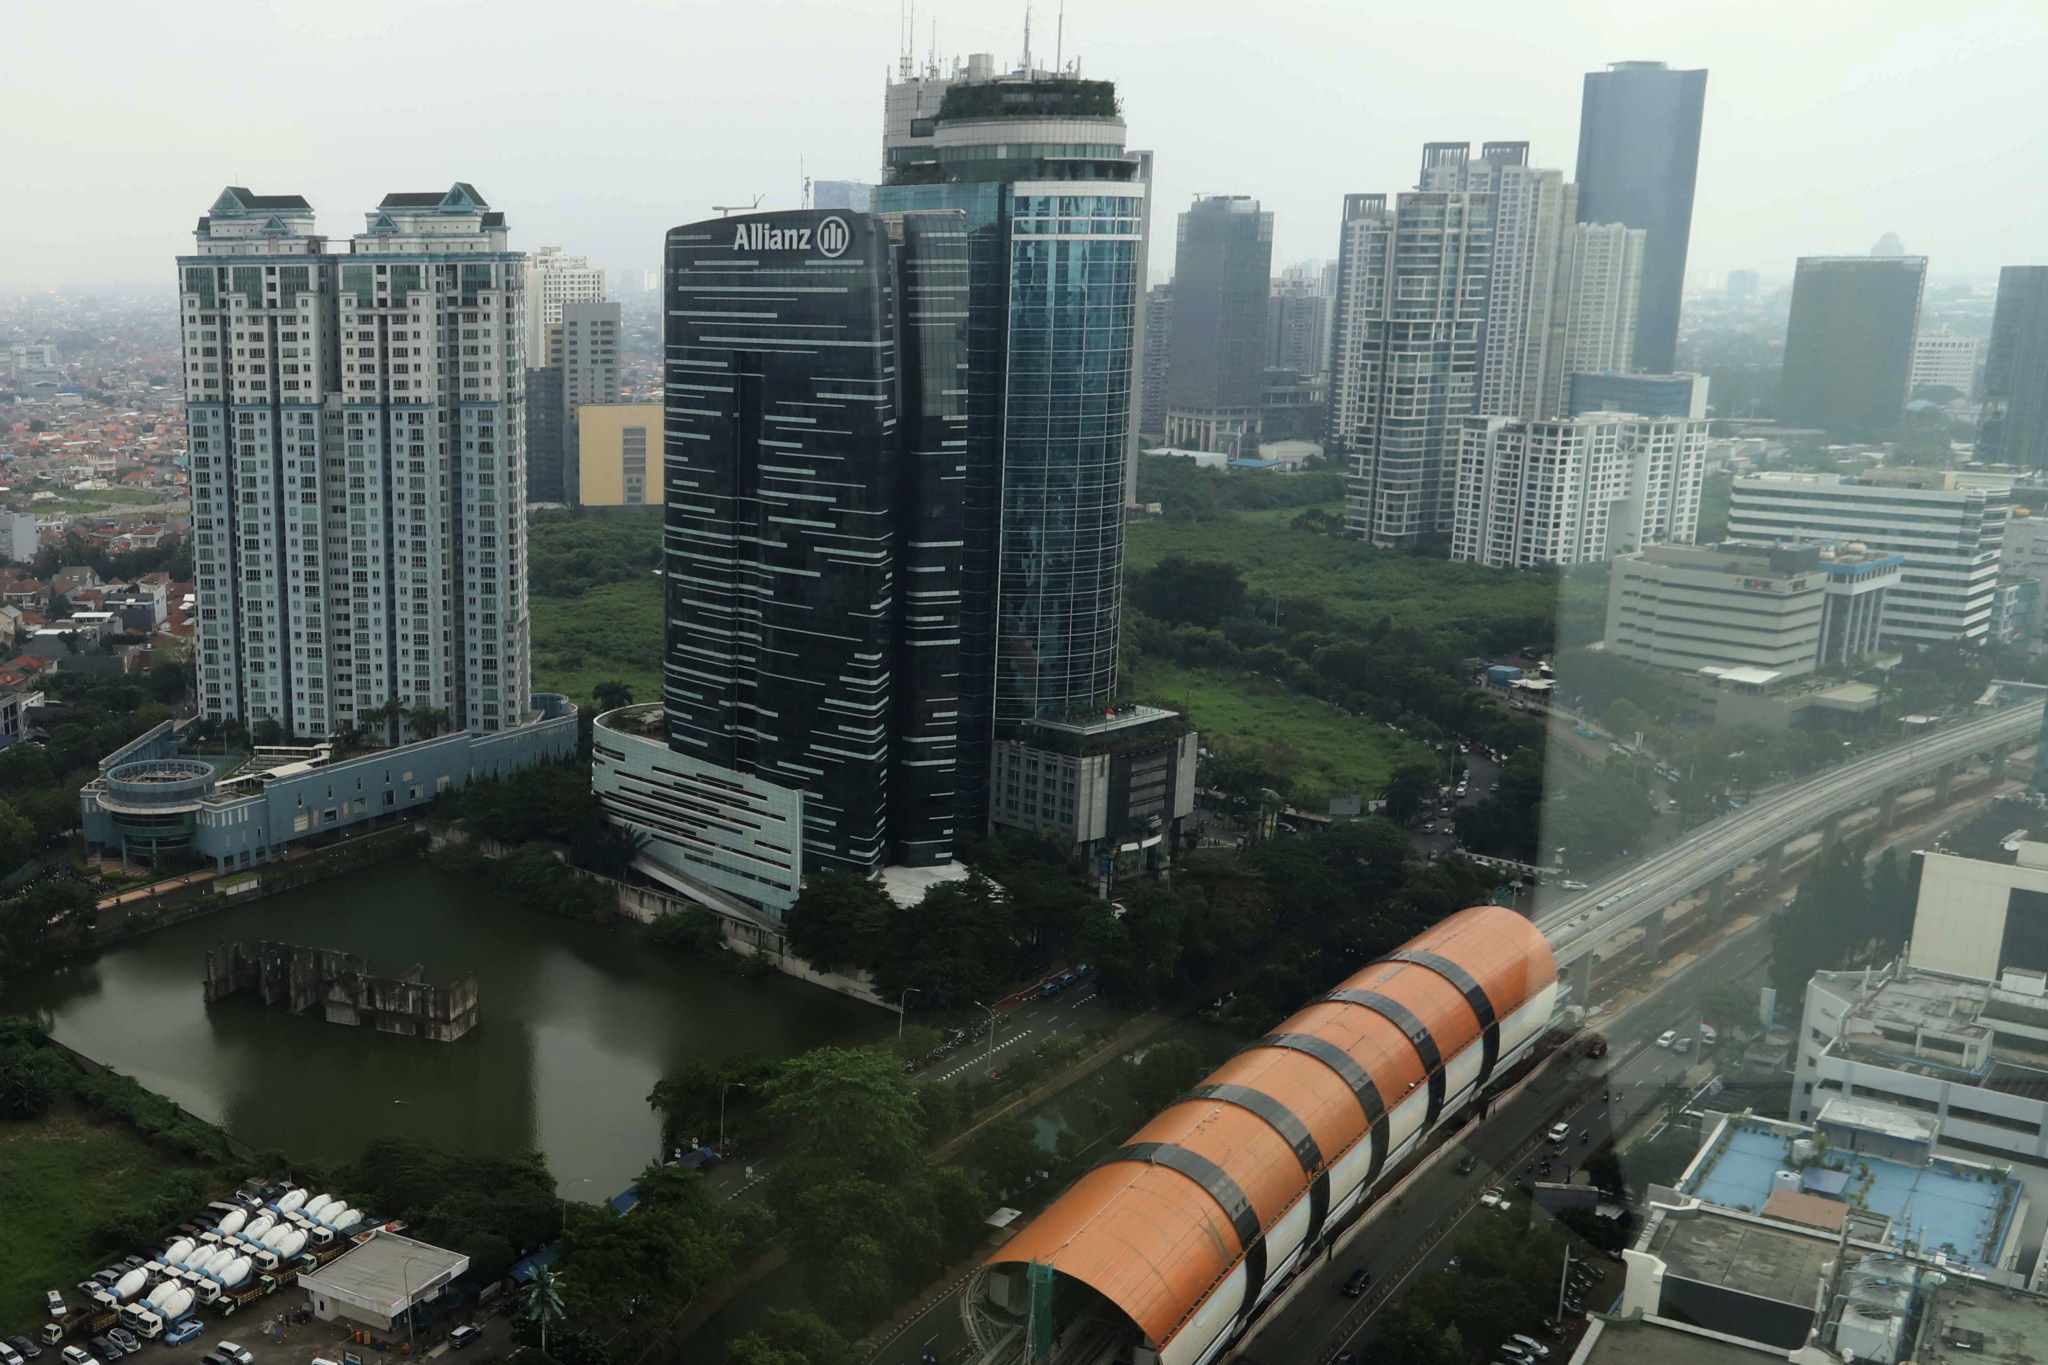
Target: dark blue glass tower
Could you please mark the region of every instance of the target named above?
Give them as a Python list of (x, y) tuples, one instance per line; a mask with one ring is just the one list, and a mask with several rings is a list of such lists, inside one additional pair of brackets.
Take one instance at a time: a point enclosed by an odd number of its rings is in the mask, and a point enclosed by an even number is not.
[(957, 86), (947, 91), (935, 117), (917, 120), (907, 147), (891, 154), (889, 181), (874, 192), (878, 214), (954, 209), (964, 217), (969, 244), (967, 347), (967, 466), (965, 483), (959, 774), (964, 808), (980, 799), (992, 737), (1006, 725), (1101, 714), (1116, 694), (1126, 467), (1130, 436), (1147, 190), (1139, 155), (1124, 152), (1124, 129), (1110, 84), (1037, 75)]

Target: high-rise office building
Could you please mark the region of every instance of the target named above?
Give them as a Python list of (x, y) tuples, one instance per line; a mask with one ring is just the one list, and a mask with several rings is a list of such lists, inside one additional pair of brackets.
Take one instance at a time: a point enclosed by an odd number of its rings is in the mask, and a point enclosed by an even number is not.
[(1475, 416), (1462, 422), (1451, 558), (1501, 568), (1532, 568), (1596, 563), (1658, 543), (1692, 541), (1697, 523), (1709, 424), (1690, 418), (1652, 418), (1626, 414), (1593, 414), (1571, 418), (1542, 420)]
[(1983, 406), (1975, 451), (1979, 460), (2015, 464), (2034, 469), (2048, 468), (2048, 266), (2007, 266), (2001, 272), (1983, 383)]
[[(1107, 842), (1156, 847), (1163, 827), (1191, 810), (1192, 736), (1170, 733), (1177, 718), (1144, 707), (1115, 711), (1126, 483), (1137, 413), (1150, 156), (1124, 147), (1125, 128), (1112, 84), (1027, 69), (997, 76), (991, 59), (977, 55), (951, 77), (911, 77), (890, 83), (885, 128), (885, 178), (873, 201), (882, 215), (954, 210), (964, 215), (969, 244), (967, 415), (958, 780), (971, 824), (987, 816), (1063, 835), (1089, 851)], [(1163, 784), (1133, 766), (1153, 752), (1171, 753)]]
[(1674, 369), (1695, 185), (1707, 73), (1703, 70), (1672, 70), (1664, 62), (1627, 60), (1585, 75), (1576, 175), (1579, 219), (1591, 223), (1619, 223), (1646, 231), (1633, 369), (1667, 374)]
[(620, 392), (620, 341), (622, 329), (622, 306), (617, 302), (573, 301), (563, 304), (560, 321), (548, 327), (548, 369), (561, 372), (561, 436), (560, 442), (561, 500), (573, 502), (581, 485), (578, 409), (587, 404), (617, 404)]
[(1729, 271), (1726, 277), (1724, 288), (1724, 300), (1732, 305), (1742, 306), (1755, 302), (1760, 286), (1760, 276), (1758, 271), (1738, 269)]
[(525, 296), (525, 354), (536, 363), (547, 354), (547, 329), (561, 322), (565, 303), (601, 301), (607, 297), (604, 270), (590, 265), (587, 257), (568, 255), (558, 246), (546, 246), (527, 257)]
[(1907, 401), (1927, 258), (1899, 257), (1801, 257), (1797, 265), (1776, 407), (1779, 419), (1788, 426), (1812, 426), (1842, 439), (1881, 440), (1893, 435)]
[(523, 340), (525, 257), (509, 249), (505, 221), (469, 184), (443, 192), (388, 194), (344, 250), (330, 248), (304, 198), (225, 189), (196, 229), (195, 253), (178, 258), (199, 618), (198, 687), (201, 715), (323, 737), (389, 704), (446, 713), (451, 724), (479, 732), (510, 728), (530, 719), (524, 511)]
[(1250, 456), (1257, 452), (1267, 305), (1271, 266), (1272, 216), (1246, 195), (1200, 197), (1178, 220), (1174, 283), (1176, 316), (1167, 360), (1166, 443), (1182, 448)]
[(1169, 283), (1151, 286), (1146, 295), (1143, 327), (1146, 349), (1142, 360), (1139, 429), (1149, 435), (1160, 438), (1165, 431), (1166, 413), (1167, 370), (1173, 310), (1173, 286)]
[[(774, 914), (788, 907), (805, 871), (946, 863), (959, 827), (957, 770), (967, 241), (961, 214), (908, 214), (892, 226), (871, 215), (800, 209), (707, 220), (669, 232), (666, 341), (667, 636), (660, 740), (645, 732), (653, 707), (599, 718), (595, 787), (613, 816), (648, 832), (650, 855), (674, 876)], [(744, 321), (732, 317), (735, 292), (747, 297)]]
[(1738, 477), (1733, 482), (1728, 528), (1729, 538), (1773, 542), (1812, 540), (1844, 545), (1853, 542), (1904, 558), (1900, 586), (1886, 596), (1881, 627), (1885, 639), (1896, 642), (1983, 640), (1989, 633), (1999, 582), (2010, 495), (2006, 488), (1963, 487), (1952, 472), (1904, 468), (1874, 471), (1863, 477), (1777, 472)]

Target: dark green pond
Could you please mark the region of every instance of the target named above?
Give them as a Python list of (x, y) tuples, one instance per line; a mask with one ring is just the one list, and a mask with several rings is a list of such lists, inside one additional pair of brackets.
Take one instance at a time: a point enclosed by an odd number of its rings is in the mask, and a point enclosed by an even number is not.
[[(255, 1145), (314, 1159), (347, 1159), (376, 1134), (410, 1134), (461, 1149), (492, 1153), (539, 1146), (568, 1197), (595, 1201), (617, 1192), (655, 1155), (660, 1131), (645, 1098), (657, 1078), (685, 1063), (748, 1053), (787, 1054), (825, 1042), (872, 1041), (890, 1027), (884, 1013), (781, 976), (742, 978), (717, 966), (649, 948), (636, 933), (557, 918), (503, 901), (489, 892), (416, 861), (386, 865), (214, 914), (110, 947), (89, 960), (9, 988), (9, 1005), (50, 1010), (57, 1039), (130, 1075)], [(201, 997), (205, 948), (236, 937), (281, 940), (360, 953), (382, 972), (420, 965), (430, 983), (473, 972), (479, 981), (479, 1024), (452, 1045), (391, 1036), (230, 998), (208, 1007)]]

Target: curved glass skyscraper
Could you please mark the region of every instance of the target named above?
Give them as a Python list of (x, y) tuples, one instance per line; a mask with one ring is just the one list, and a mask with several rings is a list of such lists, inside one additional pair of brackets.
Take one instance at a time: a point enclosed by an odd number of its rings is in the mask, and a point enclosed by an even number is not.
[(1148, 161), (1126, 148), (1112, 84), (1032, 71), (1003, 76), (975, 71), (892, 86), (886, 181), (874, 194), (878, 214), (957, 209), (964, 214), (971, 240), (968, 337), (968, 470), (966, 482), (960, 764), (963, 794), (985, 784), (988, 747), (1001, 728), (1030, 722), (1102, 718), (1116, 694), (1126, 465), (1131, 435), (1144, 266)]

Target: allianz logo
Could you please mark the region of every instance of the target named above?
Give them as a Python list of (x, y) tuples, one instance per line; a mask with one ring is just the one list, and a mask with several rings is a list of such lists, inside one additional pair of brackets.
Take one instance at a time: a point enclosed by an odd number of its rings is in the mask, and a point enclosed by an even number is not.
[(815, 228), (780, 227), (769, 223), (755, 222), (737, 224), (731, 249), (737, 251), (815, 251), (828, 258), (837, 258), (847, 250), (851, 241), (851, 229), (842, 217), (835, 215), (822, 220)]

